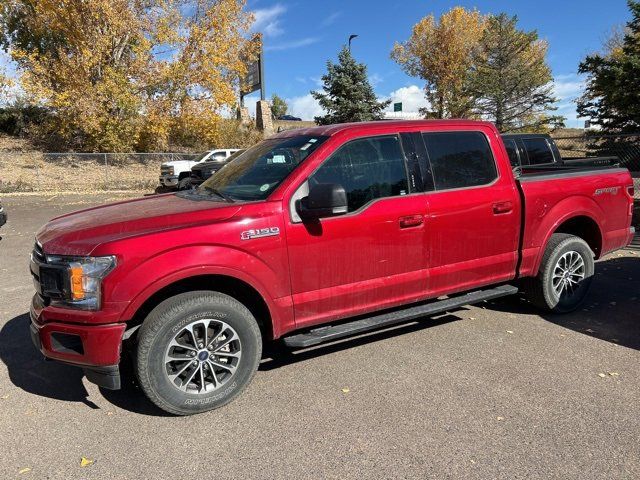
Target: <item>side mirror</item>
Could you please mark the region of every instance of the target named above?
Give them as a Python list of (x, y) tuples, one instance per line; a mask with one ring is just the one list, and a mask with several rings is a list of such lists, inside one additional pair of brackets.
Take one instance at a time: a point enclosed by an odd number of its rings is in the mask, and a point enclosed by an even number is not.
[(345, 214), (348, 210), (347, 197), (344, 187), (338, 184), (318, 184), (311, 188), (308, 196), (301, 199), (296, 202), (296, 209), (298, 213), (303, 220), (313, 220)]

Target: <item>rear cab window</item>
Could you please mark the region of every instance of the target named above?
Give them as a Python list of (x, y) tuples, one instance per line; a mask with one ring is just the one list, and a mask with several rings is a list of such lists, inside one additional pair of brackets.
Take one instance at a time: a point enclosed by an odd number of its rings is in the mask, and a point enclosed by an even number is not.
[(453, 132), (425, 132), (423, 135), (436, 191), (454, 189), (474, 187), (491, 184), (498, 178), (498, 174), (494, 158), (488, 140), (482, 132), (476, 131), (455, 131)]
[(548, 141), (544, 138), (526, 138), (522, 140), (530, 165), (538, 165), (554, 163), (555, 161), (552, 149)]

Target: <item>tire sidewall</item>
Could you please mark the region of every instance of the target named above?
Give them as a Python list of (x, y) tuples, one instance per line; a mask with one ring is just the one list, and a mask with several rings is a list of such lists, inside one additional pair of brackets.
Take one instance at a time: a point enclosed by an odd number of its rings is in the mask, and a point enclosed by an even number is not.
[[(148, 347), (139, 351), (137, 364), (139, 375), (146, 375), (152, 400), (161, 403), (160, 407), (175, 413), (184, 414), (197, 413), (217, 408), (229, 402), (246, 387), (254, 375), (260, 360), (262, 346), (259, 330), (253, 316), (243, 305), (228, 297), (232, 302), (219, 302), (212, 296), (205, 296), (183, 304), (182, 308), (170, 308), (153, 321), (153, 326), (160, 325), (154, 329), (141, 329), (141, 339), (146, 335), (151, 335)], [(242, 353), (236, 371), (226, 384), (208, 394), (195, 394), (183, 392), (173, 385), (165, 372), (164, 358), (168, 344), (183, 327), (195, 321), (205, 319), (222, 320), (233, 328), (239, 336)]]
[[(587, 244), (578, 237), (573, 237), (561, 242), (553, 251), (545, 267), (542, 280), (543, 282), (543, 291), (546, 303), (548, 304), (552, 311), (560, 313), (569, 312), (576, 309), (585, 299), (594, 275), (594, 258), (593, 253)], [(585, 264), (585, 279), (580, 283), (579, 288), (575, 295), (561, 300), (559, 296), (554, 291), (552, 282), (553, 272), (558, 261), (563, 255), (570, 251), (575, 251), (581, 256)]]

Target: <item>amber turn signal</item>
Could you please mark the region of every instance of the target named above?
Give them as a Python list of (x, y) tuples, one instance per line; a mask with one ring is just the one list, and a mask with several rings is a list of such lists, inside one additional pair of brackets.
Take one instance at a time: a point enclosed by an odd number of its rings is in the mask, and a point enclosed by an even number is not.
[(83, 287), (83, 270), (81, 266), (72, 265), (69, 270), (70, 277), (70, 281), (71, 295), (72, 300), (83, 300), (85, 297), (85, 293)]

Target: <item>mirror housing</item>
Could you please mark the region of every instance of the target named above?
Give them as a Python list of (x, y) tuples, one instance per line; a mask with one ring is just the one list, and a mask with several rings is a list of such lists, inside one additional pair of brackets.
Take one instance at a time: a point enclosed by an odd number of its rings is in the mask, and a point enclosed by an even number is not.
[(347, 196), (344, 187), (338, 184), (319, 184), (312, 187), (308, 196), (304, 197), (296, 202), (296, 209), (298, 213), (303, 220), (313, 220), (345, 214), (348, 210)]

